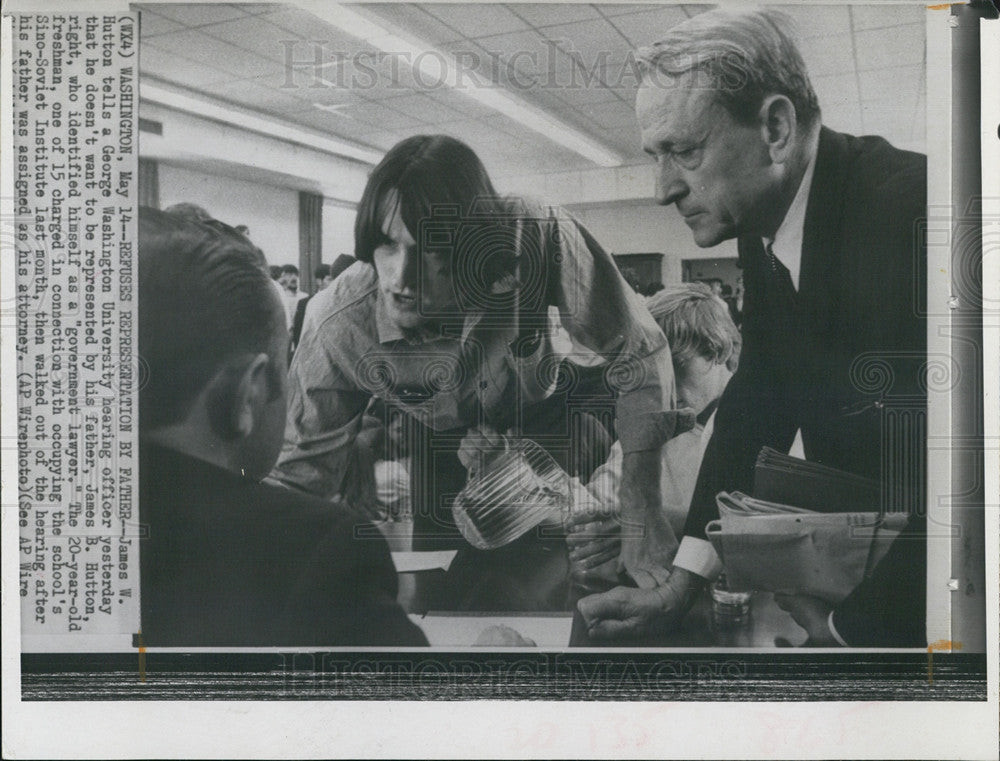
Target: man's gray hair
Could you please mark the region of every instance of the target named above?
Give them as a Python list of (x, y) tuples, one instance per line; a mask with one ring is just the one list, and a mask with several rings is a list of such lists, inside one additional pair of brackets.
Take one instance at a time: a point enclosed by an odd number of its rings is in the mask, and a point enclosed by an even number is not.
[(730, 315), (727, 304), (712, 293), (709, 287), (701, 283), (683, 283), (670, 286), (646, 299), (646, 306), (667, 337), (673, 361), (683, 363), (695, 356), (700, 356), (712, 362), (719, 364), (724, 362), (729, 370), (735, 372), (738, 366), (742, 342), (740, 334)]
[[(676, 86), (675, 78), (691, 73), (695, 78), (692, 87), (715, 89), (719, 101), (738, 122), (748, 124), (756, 122), (764, 97), (774, 94), (784, 95), (793, 103), (799, 123), (810, 127), (821, 116), (818, 100), (809, 80), (805, 65), (794, 39), (791, 19), (782, 13), (770, 10), (739, 10), (717, 9), (696, 16), (674, 27), (658, 42), (637, 51), (636, 56), (644, 83), (669, 87)], [(671, 81), (663, 82), (660, 74), (667, 76)]]

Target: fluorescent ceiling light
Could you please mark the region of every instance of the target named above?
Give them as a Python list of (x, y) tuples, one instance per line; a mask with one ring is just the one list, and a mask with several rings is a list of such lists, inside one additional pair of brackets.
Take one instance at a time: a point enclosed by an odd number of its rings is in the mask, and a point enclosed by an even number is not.
[(198, 116), (229, 124), (289, 142), (296, 143), (328, 153), (374, 165), (383, 158), (383, 153), (351, 142), (319, 135), (293, 125), (277, 121), (272, 117), (258, 116), (250, 112), (233, 108), (204, 97), (197, 97), (151, 82), (146, 77), (140, 81), (140, 97), (145, 100)]
[(342, 5), (299, 0), (298, 5), (324, 21), (386, 53), (406, 56), (407, 60), (428, 81), (443, 82), (457, 91), (505, 115), (556, 143), (603, 167), (616, 167), (625, 163), (624, 158), (584, 133), (490, 83), (479, 83), (465, 71), (460, 77), (455, 58), (418, 39), (395, 33), (358, 12)]

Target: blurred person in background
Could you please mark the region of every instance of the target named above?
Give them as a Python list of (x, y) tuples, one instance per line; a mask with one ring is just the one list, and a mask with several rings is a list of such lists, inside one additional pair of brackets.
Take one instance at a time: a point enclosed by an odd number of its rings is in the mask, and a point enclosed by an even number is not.
[(278, 281), (284, 292), (283, 301), (286, 314), (288, 331), (292, 330), (296, 310), (299, 302), (308, 298), (308, 294), (299, 291), (299, 270), (295, 265), (287, 264), (281, 266), (281, 275)]

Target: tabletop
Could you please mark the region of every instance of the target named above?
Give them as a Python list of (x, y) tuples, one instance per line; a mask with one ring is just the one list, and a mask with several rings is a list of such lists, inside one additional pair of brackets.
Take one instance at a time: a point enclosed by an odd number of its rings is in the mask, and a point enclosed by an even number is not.
[(467, 546), (435, 553), (410, 553), (404, 525), (386, 530), (397, 568), (418, 569), (399, 572), (399, 601), (413, 620), (424, 629), (433, 647), (470, 647), (483, 627), (496, 624), (511, 626), (543, 648), (558, 649), (567, 647), (764, 648), (802, 645), (807, 635), (774, 601), (771, 593), (753, 592), (749, 620), (742, 626), (730, 630), (713, 625), (710, 593), (704, 590), (677, 630), (670, 633), (623, 642), (609, 643), (592, 641), (587, 634), (568, 581), (568, 565), (562, 540), (527, 537), (507, 547), (485, 553)]

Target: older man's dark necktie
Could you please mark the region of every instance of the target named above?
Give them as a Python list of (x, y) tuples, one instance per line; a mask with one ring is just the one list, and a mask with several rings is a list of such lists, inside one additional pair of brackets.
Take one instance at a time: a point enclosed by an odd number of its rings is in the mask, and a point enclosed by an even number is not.
[(768, 243), (765, 249), (765, 277), (768, 283), (768, 289), (771, 296), (780, 296), (782, 302), (789, 299), (794, 305), (796, 290), (792, 282), (789, 270), (777, 257), (774, 253), (772, 244)]

